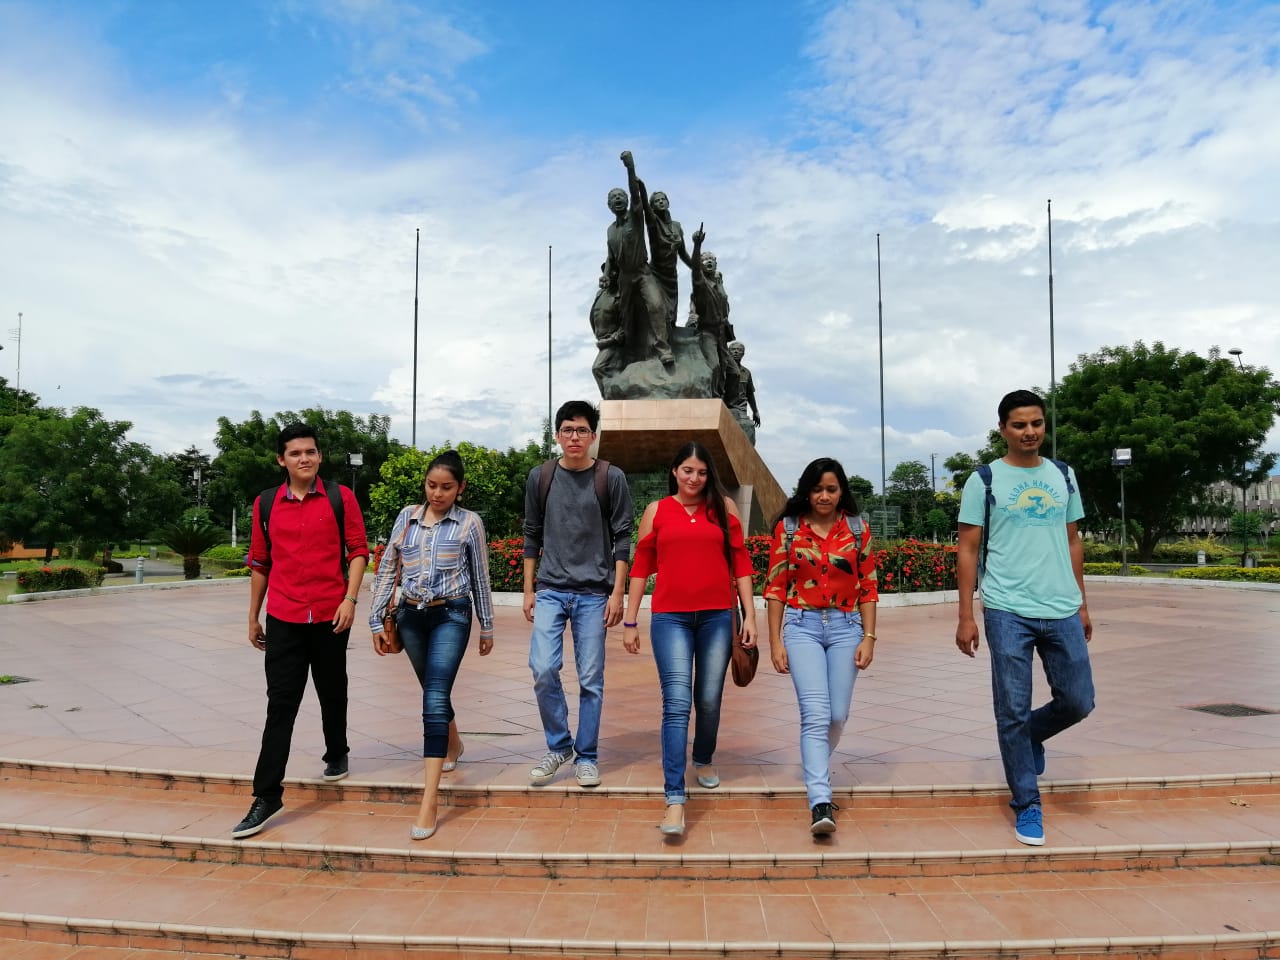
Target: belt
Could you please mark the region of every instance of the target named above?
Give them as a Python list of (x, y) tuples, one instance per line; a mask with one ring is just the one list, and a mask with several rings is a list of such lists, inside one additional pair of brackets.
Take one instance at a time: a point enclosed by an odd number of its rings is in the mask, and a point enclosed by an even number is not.
[(469, 599), (467, 594), (438, 598), (428, 601), (416, 600), (410, 596), (410, 602), (419, 608), (428, 608), (442, 606), (451, 601)]

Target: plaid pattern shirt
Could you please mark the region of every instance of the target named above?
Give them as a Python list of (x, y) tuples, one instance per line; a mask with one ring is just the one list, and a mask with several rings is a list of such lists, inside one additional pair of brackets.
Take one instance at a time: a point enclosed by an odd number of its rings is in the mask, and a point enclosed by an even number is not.
[(425, 505), (405, 507), (397, 517), (374, 583), (369, 625), (374, 633), (382, 630), (382, 618), (396, 587), (395, 574), (399, 566), (402, 603), (413, 606), (444, 598), (470, 596), (484, 636), (492, 636), (494, 619), (488, 564), (487, 541), (482, 520), (478, 515), (455, 504), (441, 521), (429, 527), (424, 524)]

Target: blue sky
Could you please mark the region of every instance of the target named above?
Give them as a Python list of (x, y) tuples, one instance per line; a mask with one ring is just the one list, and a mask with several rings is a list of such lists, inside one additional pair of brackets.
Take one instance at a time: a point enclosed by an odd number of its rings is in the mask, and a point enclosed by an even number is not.
[[(217, 419), (315, 405), (392, 414), (394, 434), (409, 439), (414, 228), (423, 233), (419, 443), (466, 439), (502, 447), (534, 437), (545, 408), (547, 246), (553, 247), (555, 398), (594, 397), (587, 315), (603, 250), (607, 190), (624, 179), (618, 153), (629, 148), (650, 187), (665, 189), (687, 229), (705, 220), (760, 391), (761, 451), (785, 487), (813, 455), (837, 455), (852, 471), (879, 478), (875, 234), (882, 234), (888, 464), (978, 448), (1005, 389), (1049, 383), (1045, 200), (1053, 198), (1057, 374), (1080, 353), (1142, 339), (1196, 351), (1241, 346), (1245, 361), (1280, 370), (1280, 123), (1280, 7), (1274, 4), (1023, 2), (458, 3), (358, 0), (231, 2), (0, 2), (0, 331), (24, 314), (22, 384), (54, 404), (96, 406), (160, 451), (210, 445)], [(16, 344), (5, 339), (0, 374), (15, 380)]]

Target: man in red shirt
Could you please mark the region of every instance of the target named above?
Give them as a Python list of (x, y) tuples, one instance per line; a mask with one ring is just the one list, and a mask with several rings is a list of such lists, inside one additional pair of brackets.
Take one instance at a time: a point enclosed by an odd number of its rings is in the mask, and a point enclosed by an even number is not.
[[(338, 486), (342, 507), (342, 530), (328, 490), (317, 474), (322, 459), (313, 427), (295, 422), (279, 431), (277, 461), (288, 473), (287, 482), (276, 489), (268, 513), (267, 536), (262, 527), (262, 496), (255, 500), (249, 562), (251, 573), (248, 639), (254, 647), (265, 652), (268, 705), (261, 748), (254, 776), (254, 800), (247, 815), (232, 831), (233, 838), (252, 837), (283, 809), (282, 787), (295, 721), (310, 671), (320, 705), (326, 747), (324, 780), (336, 781), (348, 775), (346, 648), (362, 579), (369, 555), (362, 515), (352, 490)], [(259, 619), (264, 598), (268, 599), (265, 631)], [(343, 570), (344, 544), (348, 569)]]

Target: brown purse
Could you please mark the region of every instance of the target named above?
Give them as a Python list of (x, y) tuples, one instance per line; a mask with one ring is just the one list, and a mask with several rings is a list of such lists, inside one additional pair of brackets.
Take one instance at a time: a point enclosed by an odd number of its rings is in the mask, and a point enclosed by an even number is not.
[(392, 592), (382, 618), (383, 648), (386, 653), (399, 653), (403, 651), (403, 642), (398, 633), (398, 625), (396, 619), (402, 567), (403, 545), (407, 536), (409, 525), (407, 521), (397, 551), (397, 565)]
[(747, 647), (742, 646), (743, 620), (746, 612), (742, 606), (737, 590), (736, 578), (734, 578), (731, 552), (726, 543), (726, 563), (729, 570), (731, 590), (733, 598), (732, 620), (733, 624), (730, 669), (734, 684), (739, 687), (745, 687), (750, 684), (756, 673), (759, 660), (759, 651), (757, 646)]
[(747, 647), (742, 646), (742, 619), (744, 612), (741, 607), (740, 599), (736, 599), (733, 613), (734, 625), (731, 654), (731, 672), (733, 681), (736, 686), (745, 687), (750, 684), (756, 673), (759, 661), (759, 650), (757, 646)]

